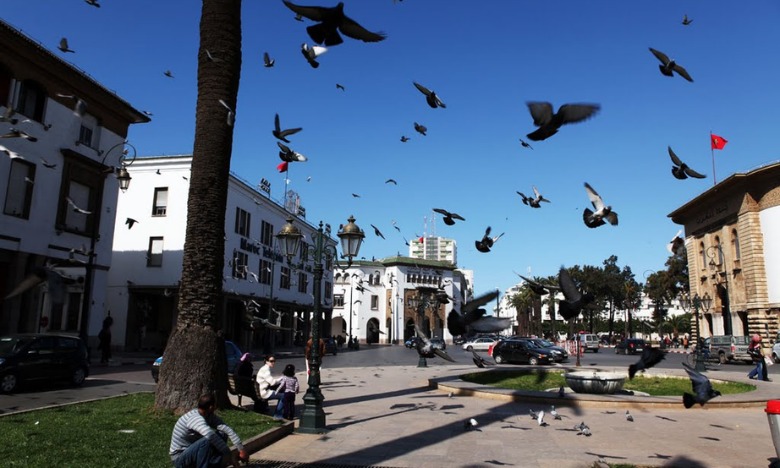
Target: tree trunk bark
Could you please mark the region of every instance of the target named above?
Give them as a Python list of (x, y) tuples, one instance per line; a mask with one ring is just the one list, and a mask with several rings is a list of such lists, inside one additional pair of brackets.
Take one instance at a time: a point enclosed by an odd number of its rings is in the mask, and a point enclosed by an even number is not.
[[(170, 409), (181, 413), (195, 407), (200, 395), (214, 393), (219, 407), (229, 406), (225, 352), (222, 332), (223, 286), (226, 205), (234, 126), (228, 124), (228, 110), (220, 103), (221, 99), (235, 111), (241, 68), (241, 0), (203, 0), (200, 27), (200, 47), (198, 55), (198, 98), (196, 110), (196, 124), (188, 201), (187, 223), (179, 297), (177, 325), (165, 351), (156, 393), (155, 407)], [(217, 60), (208, 60), (207, 49)]]

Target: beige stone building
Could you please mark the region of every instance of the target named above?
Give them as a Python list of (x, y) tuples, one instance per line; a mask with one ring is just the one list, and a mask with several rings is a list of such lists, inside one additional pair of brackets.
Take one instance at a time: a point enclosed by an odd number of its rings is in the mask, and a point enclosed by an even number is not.
[(668, 215), (676, 223), (684, 226), (691, 294), (703, 297), (707, 294), (712, 298), (712, 306), (701, 315), (701, 332), (704, 337), (723, 334), (744, 335), (761, 334), (766, 345), (777, 335), (780, 306), (780, 161), (743, 173), (736, 173), (698, 196)]

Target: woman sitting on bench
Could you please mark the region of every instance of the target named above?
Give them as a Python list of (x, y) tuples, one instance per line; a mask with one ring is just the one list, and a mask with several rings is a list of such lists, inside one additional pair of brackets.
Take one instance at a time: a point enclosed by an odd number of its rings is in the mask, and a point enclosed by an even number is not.
[(281, 395), (275, 391), (278, 386), (279, 380), (273, 377), (271, 372), (276, 362), (274, 355), (268, 355), (265, 359), (265, 365), (258, 371), (256, 379), (260, 393), (260, 398), (264, 400), (278, 400), (277, 406), (273, 416), (275, 420), (283, 420), (283, 394)]

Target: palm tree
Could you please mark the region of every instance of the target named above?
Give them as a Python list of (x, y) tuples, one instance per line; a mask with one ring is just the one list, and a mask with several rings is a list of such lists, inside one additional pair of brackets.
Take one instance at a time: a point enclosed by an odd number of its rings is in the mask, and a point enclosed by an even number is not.
[[(182, 412), (191, 409), (200, 396), (207, 393), (216, 393), (218, 406), (228, 406), (224, 338), (221, 334), (223, 295), (222, 283), (224, 259), (224, 231), (230, 161), (234, 128), (229, 123), (228, 111), (219, 100), (235, 111), (241, 68), (241, 0), (203, 0), (200, 27), (200, 47), (198, 55), (198, 97), (196, 111), (196, 124), (188, 203), (188, 214), (179, 297), (177, 326), (168, 342), (157, 388), (155, 406)], [(207, 51), (219, 56), (219, 61), (209, 60)]]
[(510, 303), (516, 309), (518, 318), (519, 332), (522, 336), (530, 333), (530, 329), (528, 317), (528, 312), (537, 296), (525, 285), (523, 285), (518, 293), (511, 296)]

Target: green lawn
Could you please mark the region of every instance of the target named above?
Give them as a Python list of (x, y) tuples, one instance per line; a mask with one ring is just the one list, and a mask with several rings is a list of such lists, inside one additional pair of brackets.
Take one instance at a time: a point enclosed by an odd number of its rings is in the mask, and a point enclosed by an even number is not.
[[(173, 428), (178, 417), (171, 412), (153, 410), (154, 394), (143, 393), (74, 405), (0, 417), (0, 433), (3, 437), (3, 442), (0, 446), (0, 463), (3, 467), (112, 468), (116, 467), (139, 468), (172, 468), (168, 452)], [(236, 410), (218, 411), (218, 415), (245, 440), (280, 425), (267, 416)]]
[[(561, 372), (533, 371), (509, 371), (507, 372), (490, 372), (472, 373), (461, 376), (462, 380), (486, 385), (517, 390), (542, 391), (552, 388), (557, 388), (566, 384)], [(626, 380), (623, 390), (632, 390), (644, 392), (654, 396), (673, 396), (692, 391), (690, 379), (684, 378), (672, 378), (646, 377), (639, 375), (632, 380)], [(743, 393), (755, 390), (754, 386), (737, 382), (717, 383), (713, 382), (714, 389), (719, 391), (723, 394)]]

